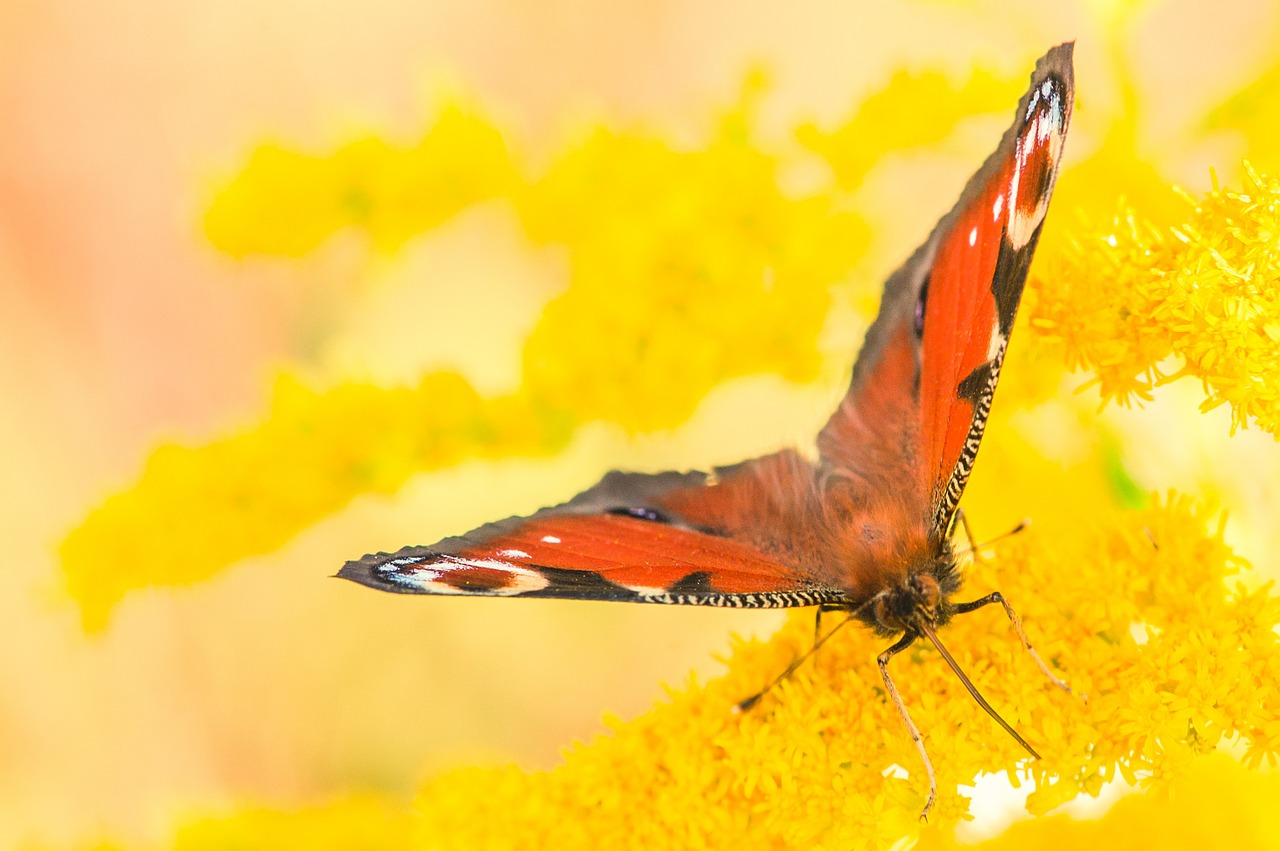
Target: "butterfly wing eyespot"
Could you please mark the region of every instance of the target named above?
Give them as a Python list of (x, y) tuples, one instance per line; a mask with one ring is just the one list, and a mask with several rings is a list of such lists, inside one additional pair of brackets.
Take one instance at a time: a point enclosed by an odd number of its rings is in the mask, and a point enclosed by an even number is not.
[(919, 287), (919, 292), (916, 300), (915, 309), (912, 327), (915, 337), (922, 338), (924, 331), (924, 321), (927, 302), (928, 298), (929, 278), (927, 274), (923, 279)]
[(607, 509), (605, 514), (630, 517), (656, 523), (671, 524), (671, 518), (657, 509), (639, 506), (624, 506)]

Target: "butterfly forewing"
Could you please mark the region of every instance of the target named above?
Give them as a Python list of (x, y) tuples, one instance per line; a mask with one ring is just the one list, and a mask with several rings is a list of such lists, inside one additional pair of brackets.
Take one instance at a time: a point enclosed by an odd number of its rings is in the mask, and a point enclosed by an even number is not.
[(813, 468), (793, 453), (781, 453), (717, 471), (715, 477), (700, 473), (611, 473), (596, 486), (561, 506), (491, 524), (429, 547), (410, 547), (393, 554), (376, 554), (348, 563), (338, 575), (381, 589), (409, 593), (526, 596), (745, 607), (774, 607), (839, 602), (841, 591), (822, 582), (807, 566), (812, 562), (784, 529), (809, 508), (804, 503), (812, 489)]
[[(967, 184), (956, 206), (940, 221), (928, 239), (887, 282), (880, 313), (860, 354), (846, 399), (819, 436), (819, 449), (829, 466), (878, 484), (886, 469), (905, 478), (898, 492), (919, 499), (918, 508), (935, 540), (946, 536), (982, 437), (1012, 324), (1055, 180), (1072, 105), (1071, 48), (1069, 44), (1054, 49), (1038, 62), (1031, 84), (999, 146)], [(890, 381), (902, 381), (906, 390), (888, 402), (879, 401)], [(899, 451), (897, 462), (884, 459)]]
[[(967, 204), (956, 209), (954, 223), (940, 241), (930, 276), (930, 295), (924, 317), (921, 421), (925, 432), (926, 473), (935, 477), (932, 505), (936, 530), (949, 527), (981, 440), (1019, 301), (1056, 178), (1072, 106), (1071, 45), (1052, 50), (1038, 65), (1031, 88), (1019, 104), (1019, 118), (993, 155), (966, 188)], [(933, 292), (946, 291), (949, 303), (932, 301)]]

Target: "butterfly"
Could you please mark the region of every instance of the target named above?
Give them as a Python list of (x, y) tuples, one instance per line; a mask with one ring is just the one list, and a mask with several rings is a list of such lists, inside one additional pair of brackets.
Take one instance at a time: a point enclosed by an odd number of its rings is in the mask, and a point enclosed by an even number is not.
[[(1056, 179), (1073, 105), (1072, 43), (1056, 46), (1038, 61), (1009, 130), (926, 240), (886, 282), (881, 306), (856, 360), (847, 393), (816, 439), (816, 458), (791, 449), (705, 472), (608, 473), (597, 485), (560, 505), (485, 525), (457, 537), (347, 562), (338, 575), (374, 588), (398, 593), (571, 599), (756, 608), (808, 606), (840, 611), (897, 641), (877, 658), (886, 687), (924, 762), (931, 786), (924, 817), (937, 797), (935, 776), (921, 737), (889, 675), (888, 660), (920, 638), (930, 640), (981, 706), (1035, 757), (1035, 751), (981, 697), (936, 635), (952, 617), (996, 602), (1002, 605), (1026, 648), (1034, 654), (1018, 617), (998, 591), (967, 603), (952, 601), (961, 584), (953, 538), (964, 517), (958, 506), (983, 436), (1017, 308)], [(1058, 685), (1066, 687), (1035, 655), (1042, 670)]]

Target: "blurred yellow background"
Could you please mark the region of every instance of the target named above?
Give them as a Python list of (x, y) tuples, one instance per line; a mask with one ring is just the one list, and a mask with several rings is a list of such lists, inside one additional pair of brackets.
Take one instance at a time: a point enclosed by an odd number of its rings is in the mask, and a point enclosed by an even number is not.
[[(1192, 134), (1207, 113), (1270, 67), (1280, 30), (1276, 7), (1260, 2), (1039, 3), (474, 2), (77, 3), (23, 0), (0, 7), (0, 423), (6, 474), (0, 516), (7, 554), (0, 627), (0, 844), (163, 843), (184, 814), (221, 811), (247, 801), (285, 808), (369, 788), (409, 798), (423, 778), (441, 766), (491, 759), (548, 767), (567, 744), (601, 731), (604, 712), (632, 717), (693, 670), (714, 674), (731, 632), (769, 634), (780, 615), (565, 603), (391, 598), (327, 578), (349, 557), (424, 542), (567, 498), (609, 469), (701, 468), (771, 450), (814, 432), (839, 394), (858, 339), (859, 316), (834, 319), (821, 381), (799, 388), (772, 377), (743, 378), (713, 392), (685, 426), (632, 438), (616, 425), (587, 424), (555, 458), (470, 462), (413, 478), (394, 498), (363, 496), (279, 549), (188, 587), (129, 593), (102, 632), (86, 635), (57, 567), (57, 545), (108, 494), (130, 487), (157, 441), (200, 443), (262, 418), (275, 374), (286, 369), (325, 384), (354, 376), (393, 385), (440, 366), (459, 370), (486, 395), (518, 387), (521, 347), (546, 302), (565, 288), (563, 256), (528, 241), (502, 209), (481, 206), (391, 252), (370, 251), (361, 234), (341, 233), (302, 259), (231, 258), (214, 250), (200, 228), (211, 198), (264, 140), (321, 152), (360, 132), (409, 141), (422, 131), (443, 92), (463, 90), (521, 135), (535, 158), (585, 122), (645, 122), (679, 140), (736, 99), (749, 68), (761, 65), (771, 79), (760, 122), (778, 136), (802, 119), (832, 125), (900, 68), (942, 69), (962, 78), (977, 63), (1020, 81), (1046, 47), (1074, 37), (1080, 110), (1122, 110), (1111, 62), (1127, 57), (1144, 110), (1137, 143), (1170, 181), (1202, 191), (1211, 167), (1235, 169), (1244, 147), (1228, 133)], [(1216, 474), (1238, 477), (1216, 495), (1239, 521), (1231, 530), (1243, 554), (1274, 575), (1271, 488), (1278, 460), (1271, 436), (1248, 431), (1219, 452), (1227, 413), (1169, 432), (1157, 411), (1107, 414), (1153, 435), (1130, 471), (1143, 489), (1196, 488)], [(883, 197), (858, 292), (867, 296), (928, 231), (1008, 119), (981, 124), (940, 157), (907, 157), (873, 174), (863, 197)], [(1098, 144), (1085, 127), (1068, 154)], [(1169, 403), (1194, 409), (1195, 389)]]

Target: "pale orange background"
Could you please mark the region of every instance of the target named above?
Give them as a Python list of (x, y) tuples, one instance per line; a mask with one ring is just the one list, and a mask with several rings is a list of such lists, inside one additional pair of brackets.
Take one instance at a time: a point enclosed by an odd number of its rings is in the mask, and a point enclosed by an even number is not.
[[(360, 129), (406, 139), (421, 131), (440, 83), (469, 90), (535, 143), (551, 147), (564, 127), (601, 115), (697, 129), (711, 108), (731, 101), (750, 62), (763, 60), (774, 81), (765, 119), (779, 130), (805, 116), (833, 122), (901, 65), (965, 70), (978, 60), (1017, 75), (1050, 44), (1076, 37), (1080, 99), (1104, 106), (1115, 93), (1089, 86), (1105, 67), (1100, 26), (1106, 5), (801, 2), (273, 2), (173, 3), (124, 0), (84, 3), (20, 0), (0, 6), (0, 446), (4, 446), (0, 520), (5, 565), (0, 600), (0, 848), (22, 841), (162, 841), (182, 813), (215, 811), (246, 800), (284, 807), (367, 787), (408, 795), (427, 772), (463, 760), (512, 758), (531, 766), (552, 765), (561, 747), (601, 730), (601, 713), (636, 714), (694, 667), (710, 674), (731, 630), (768, 633), (777, 616), (541, 602), (394, 599), (325, 578), (368, 547), (419, 543), (568, 496), (611, 466), (676, 467), (726, 461), (785, 443), (820, 419), (833, 387), (793, 390), (763, 378), (717, 394), (687, 429), (630, 443), (606, 427), (588, 429), (562, 459), (475, 465), (416, 478), (398, 500), (363, 499), (278, 553), (242, 564), (202, 586), (133, 594), (104, 634), (86, 637), (59, 583), (53, 548), (101, 497), (130, 483), (158, 439), (203, 440), (261, 416), (273, 372), (298, 363), (322, 378), (352, 371), (384, 376), (441, 362), (462, 367), (485, 389), (515, 380), (520, 338), (558, 284), (556, 262), (529, 252), (503, 222), (479, 214), (409, 246), (400, 257), (369, 258), (356, 237), (341, 237), (305, 262), (225, 259), (203, 242), (198, 219), (212, 189), (264, 138), (320, 149)], [(1270, 58), (1276, 14), (1256, 4), (1153, 3), (1129, 38), (1153, 116), (1143, 144), (1192, 121)], [(886, 207), (880, 275), (924, 233), (950, 197)], [(408, 309), (448, 318), (449, 334), (390, 352), (373, 319)], [(315, 299), (352, 298), (350, 326), (317, 317)], [(427, 292), (412, 285), (427, 269), (446, 284)], [(1200, 181), (1229, 147), (1190, 166)]]

